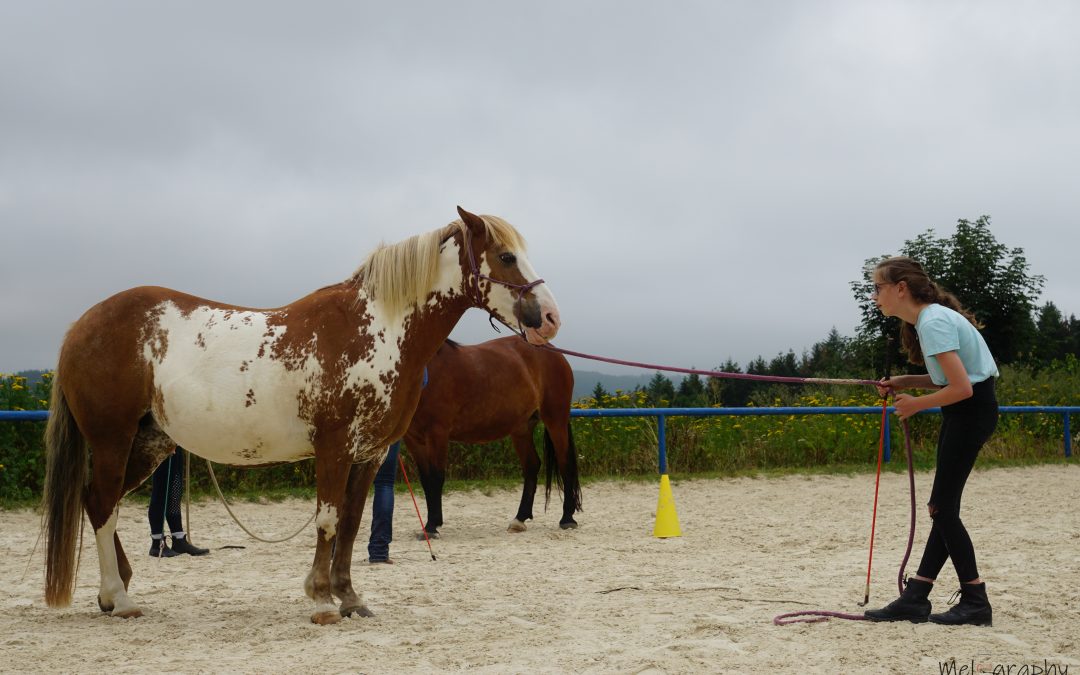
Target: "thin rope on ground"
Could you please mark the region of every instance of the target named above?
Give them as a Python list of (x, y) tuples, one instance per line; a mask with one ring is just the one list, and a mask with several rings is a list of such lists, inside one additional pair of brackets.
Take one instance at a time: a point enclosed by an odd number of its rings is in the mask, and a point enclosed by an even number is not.
[(227, 511), (239, 527), (246, 533), (253, 538), (264, 543), (281, 543), (293, 539), (306, 529), (312, 522), (316, 516), (317, 512), (317, 508), (312, 515), (304, 525), (291, 535), (277, 539), (271, 539), (262, 537), (254, 533), (243, 524), (232, 510), (221, 490), (217, 480), (210, 461), (206, 460), (211, 480), (221, 500)]

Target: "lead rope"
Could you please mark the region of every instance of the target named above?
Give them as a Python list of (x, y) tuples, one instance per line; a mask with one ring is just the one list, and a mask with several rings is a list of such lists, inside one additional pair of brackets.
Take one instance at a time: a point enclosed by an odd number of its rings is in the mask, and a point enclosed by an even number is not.
[(232, 510), (220, 488), (210, 461), (206, 460), (207, 465), (211, 480), (220, 499), (229, 514), (240, 528), (250, 536), (258, 541), (265, 543), (282, 543), (296, 537), (308, 527), (314, 519), (318, 511), (316, 510), (304, 525), (291, 535), (276, 539), (270, 539), (262, 537), (254, 533), (243, 524)]
[[(902, 426), (904, 435), (909, 483), (910, 507), (910, 520), (908, 538), (904, 555), (899, 567), (897, 581), (899, 593), (903, 593), (904, 574), (913, 546), (916, 522), (915, 488), (913, 458), (912, 454), (909, 429), (907, 420), (902, 420)], [(826, 621), (830, 618), (836, 618), (852, 620), (865, 620), (865, 615), (819, 610), (805, 610), (778, 615), (773, 620), (774, 625), (787, 625), (801, 622), (810, 623)]]

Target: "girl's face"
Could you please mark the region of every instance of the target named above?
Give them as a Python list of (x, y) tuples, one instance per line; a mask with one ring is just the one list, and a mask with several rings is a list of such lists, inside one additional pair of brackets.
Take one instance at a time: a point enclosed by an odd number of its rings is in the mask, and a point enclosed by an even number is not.
[(879, 309), (887, 317), (895, 316), (898, 300), (898, 284), (903, 282), (894, 283), (885, 281), (880, 270), (876, 270), (874, 274), (874, 289), (871, 296)]

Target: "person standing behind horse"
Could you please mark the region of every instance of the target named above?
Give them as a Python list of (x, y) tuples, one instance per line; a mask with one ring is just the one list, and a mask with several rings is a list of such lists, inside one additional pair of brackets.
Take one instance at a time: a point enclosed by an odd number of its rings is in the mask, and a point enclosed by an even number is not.
[[(181, 447), (177, 447), (171, 455), (157, 467), (152, 477), (152, 489), (148, 513), (152, 541), (149, 555), (153, 557), (173, 557), (185, 553), (196, 556), (208, 554), (210, 549), (196, 547), (189, 541), (183, 526), (180, 506), (184, 487), (184, 454)], [(164, 539), (164, 524), (167, 519), (172, 539), (172, 547), (167, 546)]]
[(392, 540), (392, 526), (394, 503), (394, 493), (400, 445), (400, 440), (390, 446), (386, 457), (374, 477), (372, 492), (372, 524), (368, 547), (369, 563), (381, 563), (392, 564), (393, 560), (389, 556), (389, 546)]
[[(389, 446), (388, 453), (373, 479), (372, 496), (372, 523), (368, 546), (369, 563), (378, 563), (393, 564), (393, 560), (389, 557), (389, 546), (392, 540), (392, 526), (394, 503), (394, 492), (401, 441), (399, 440)], [(425, 365), (422, 377), (421, 389), (426, 388), (428, 381), (428, 370)]]
[[(867, 620), (930, 622), (954, 625), (992, 625), (992, 609), (976, 563), (975, 549), (960, 516), (961, 495), (979, 452), (997, 426), (998, 408), (994, 387), (998, 371), (992, 355), (980, 333), (974, 316), (951, 294), (936, 285), (917, 262), (907, 257), (892, 257), (881, 262), (874, 270), (874, 300), (884, 315), (902, 319), (901, 342), (911, 364), (926, 364), (926, 375), (902, 375), (881, 380), (881, 394), (908, 389), (937, 389), (934, 393), (918, 396), (896, 393), (894, 407), (901, 420), (924, 410), (940, 405), (943, 419), (938, 442), (935, 474), (928, 507), (933, 523), (916, 576), (911, 577), (899, 598), (883, 608), (864, 612)], [(928, 595), (941, 569), (950, 557), (960, 582), (960, 602), (946, 612), (933, 614)]]

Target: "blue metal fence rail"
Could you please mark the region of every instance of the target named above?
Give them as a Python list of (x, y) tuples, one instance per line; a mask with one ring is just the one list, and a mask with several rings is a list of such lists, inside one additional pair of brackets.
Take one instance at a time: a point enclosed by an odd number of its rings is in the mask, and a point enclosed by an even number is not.
[[(573, 409), (570, 416), (587, 418), (608, 417), (656, 417), (658, 424), (659, 463), (661, 475), (667, 473), (665, 421), (667, 417), (678, 416), (700, 417), (717, 416), (847, 414), (881, 414), (881, 407), (870, 406), (866, 407), (813, 407), (723, 408), (636, 408), (614, 409)], [(1066, 457), (1072, 457), (1072, 445), (1070, 415), (1080, 413), (1080, 406), (1000, 406), (1000, 413), (1037, 413), (1062, 415), (1064, 428), (1064, 452)], [(884, 460), (889, 461), (891, 454), (890, 442), (892, 418), (894, 410), (890, 405), (886, 419)], [(940, 408), (932, 408), (922, 412), (931, 413), (940, 413)]]
[[(572, 417), (594, 418), (605, 417), (656, 417), (658, 422), (659, 468), (661, 474), (667, 474), (666, 417), (682, 416), (695, 417), (765, 415), (869, 414), (880, 415), (881, 407), (818, 407), (718, 408), (623, 408), (601, 409), (575, 409), (570, 412)], [(1072, 456), (1072, 445), (1070, 415), (1080, 414), (1080, 406), (1000, 406), (1000, 412), (1007, 414), (1059, 414), (1063, 417), (1064, 439), (1064, 453), (1067, 458)], [(18, 411), (0, 410), (0, 421), (42, 421), (48, 419), (48, 411), (41, 410), (29, 411)], [(891, 454), (890, 440), (893, 408), (889, 406), (886, 421), (884, 460), (889, 461)], [(923, 412), (940, 413), (940, 408), (932, 408)]]

